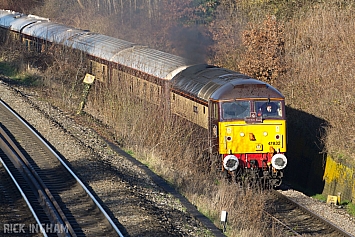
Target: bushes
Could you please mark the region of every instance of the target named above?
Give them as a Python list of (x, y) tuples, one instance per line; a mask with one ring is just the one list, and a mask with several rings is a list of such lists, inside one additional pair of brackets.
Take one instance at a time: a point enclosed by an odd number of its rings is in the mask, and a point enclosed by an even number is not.
[(44, 0), (3, 0), (0, 5), (0, 9), (8, 9), (21, 12), (28, 13), (33, 9), (43, 4)]
[(257, 25), (255, 23), (251, 23), (248, 27), (248, 29), (243, 31), (242, 40), (243, 44), (246, 48), (245, 52), (239, 66), (241, 72), (255, 78), (266, 82), (273, 85), (286, 71), (284, 42), (283, 28), (283, 24), (277, 22), (275, 17), (269, 16), (261, 24)]

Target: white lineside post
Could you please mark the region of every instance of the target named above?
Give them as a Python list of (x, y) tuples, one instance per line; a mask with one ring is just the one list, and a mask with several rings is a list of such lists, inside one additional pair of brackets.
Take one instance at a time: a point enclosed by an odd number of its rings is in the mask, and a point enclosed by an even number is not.
[(223, 227), (223, 232), (227, 231), (226, 230), (227, 218), (227, 211), (223, 210), (222, 209), (221, 216), (221, 223)]

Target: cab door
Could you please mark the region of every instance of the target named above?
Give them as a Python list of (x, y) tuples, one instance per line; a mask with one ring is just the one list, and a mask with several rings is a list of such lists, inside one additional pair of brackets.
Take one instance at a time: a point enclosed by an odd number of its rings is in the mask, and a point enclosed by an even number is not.
[(218, 133), (219, 111), (219, 102), (209, 101), (209, 146), (209, 150), (211, 154), (215, 154), (218, 153), (219, 146), (218, 139)]

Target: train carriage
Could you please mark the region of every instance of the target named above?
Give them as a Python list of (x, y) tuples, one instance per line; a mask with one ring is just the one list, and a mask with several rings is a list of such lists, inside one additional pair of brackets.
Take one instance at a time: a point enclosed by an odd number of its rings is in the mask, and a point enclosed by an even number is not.
[(54, 23), (48, 19), (30, 15), (26, 15), (6, 10), (0, 10), (0, 30), (16, 35), (13, 39), (18, 39), (39, 52), (48, 45), (54, 44), (72, 48), (81, 52), (89, 58), (87, 67), (89, 73), (95, 76), (97, 80), (103, 83), (124, 80), (121, 84), (129, 86), (132, 94), (163, 106), (171, 112), (207, 130), (209, 135), (209, 153), (219, 159), (223, 170), (238, 180), (246, 178), (258, 181), (263, 180), (272, 186), (279, 186), (282, 180), (283, 170), (287, 166), (286, 149), (286, 121), (284, 97), (280, 92), (270, 85), (237, 72), (211, 65), (197, 63), (181, 57), (115, 38)]

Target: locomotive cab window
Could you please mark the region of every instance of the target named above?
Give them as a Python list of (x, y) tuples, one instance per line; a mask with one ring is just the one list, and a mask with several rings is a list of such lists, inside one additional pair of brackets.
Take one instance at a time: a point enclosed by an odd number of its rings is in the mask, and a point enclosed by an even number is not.
[(264, 117), (280, 118), (283, 116), (282, 105), (281, 101), (256, 101), (255, 103), (255, 107), (257, 114), (258, 117), (261, 117), (266, 118)]
[(248, 101), (235, 101), (231, 102), (223, 102), (222, 105), (222, 113), (223, 119), (229, 120), (234, 119), (243, 119), (248, 116), (250, 115), (250, 102)]

